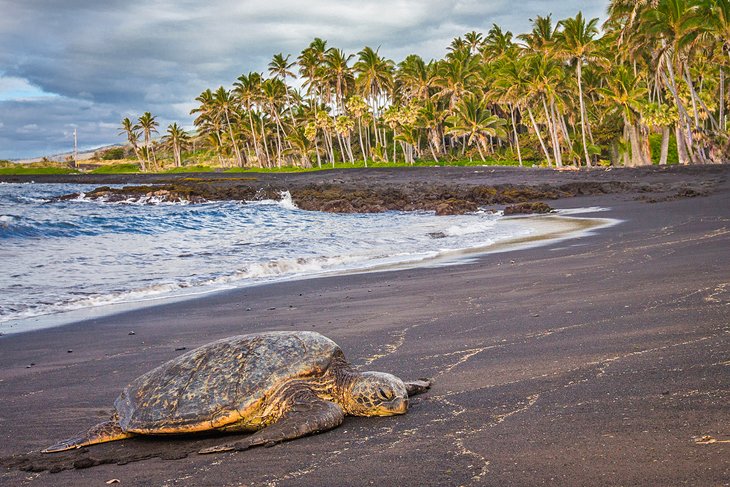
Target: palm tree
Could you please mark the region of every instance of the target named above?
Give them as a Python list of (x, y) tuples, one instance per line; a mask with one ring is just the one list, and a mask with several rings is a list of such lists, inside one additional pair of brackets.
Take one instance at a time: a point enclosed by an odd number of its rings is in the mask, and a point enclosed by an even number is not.
[(420, 108), (419, 117), (419, 125), (427, 131), (427, 141), (432, 155), (435, 161), (439, 162), (437, 154), (441, 154), (442, 150), (443, 127), (443, 123), (445, 116), (445, 112), (439, 108), (437, 104), (432, 99), (426, 99)]
[(287, 154), (294, 154), (299, 156), (300, 164), (301, 167), (308, 168), (312, 167), (310, 156), (312, 152), (316, 151), (316, 147), (312, 140), (307, 137), (307, 128), (300, 126), (296, 126), (286, 137), (290, 147), (284, 151)]
[(358, 54), (358, 61), (353, 65), (354, 70), (358, 75), (357, 80), (357, 84), (363, 97), (367, 99), (375, 100), (382, 95), (391, 91), (393, 87), (394, 63), (390, 60), (379, 56), (378, 51), (366, 46)]
[(518, 35), (518, 38), (524, 43), (527, 50), (533, 53), (549, 54), (553, 48), (555, 41), (555, 36), (556, 32), (552, 23), (552, 15), (546, 17), (538, 16), (533, 20), (533, 28), (530, 33)]
[[(272, 60), (269, 64), (269, 72), (273, 77), (281, 80), (286, 87), (286, 82), (287, 78), (296, 78), (295, 73), (291, 69), (297, 64), (293, 62), (289, 62), (291, 55), (287, 54), (285, 58), (282, 52), (273, 56)], [(294, 118), (290, 101), (290, 94), (287, 87), (285, 99), (289, 109), (290, 115)]]
[(327, 51), (327, 41), (320, 38), (315, 38), (308, 47), (303, 50), (297, 60), (299, 67), (299, 74), (304, 80), (303, 86), (305, 87), (308, 95), (311, 96), (312, 107), (317, 106), (322, 100), (322, 94), (324, 81), (321, 76), (323, 72), (321, 68)]
[(398, 69), (396, 73), (396, 79), (397, 85), (396, 90), (403, 99), (408, 100), (414, 98), (426, 100), (430, 95), (430, 90), (434, 83), (435, 71), (435, 63), (433, 62), (426, 64), (420, 56), (413, 54), (408, 56), (398, 65)]
[[(498, 66), (496, 73), (496, 79), (488, 95), (493, 98), (499, 103), (505, 104), (509, 107), (515, 143), (517, 150), (519, 165), (523, 166), (522, 154), (519, 139), (516, 116), (516, 111), (520, 110), (520, 106), (524, 103), (526, 99), (527, 87), (529, 82), (526, 75), (524, 59), (513, 57), (506, 57)], [(539, 133), (536, 129), (541, 144), (545, 150), (547, 157), (549, 158)]]
[(633, 70), (625, 65), (621, 65), (614, 69), (606, 79), (606, 86), (599, 89), (600, 93), (609, 113), (613, 111), (620, 113), (623, 119), (625, 128), (629, 138), (631, 153), (631, 166), (648, 165), (652, 163), (643, 149), (639, 124), (642, 109), (648, 93), (645, 83), (635, 75)]
[(138, 126), (137, 126), (127, 117), (122, 120), (120, 135), (124, 134), (132, 147), (141, 167), (142, 171), (146, 172), (147, 168), (144, 159), (140, 155), (138, 143), (140, 134)]
[(260, 167), (266, 164), (265, 156), (259, 144), (257, 134), (257, 130), (254, 124), (254, 110), (256, 106), (261, 100), (262, 96), (261, 93), (262, 77), (260, 73), (256, 72), (251, 72), (246, 75), (239, 76), (233, 86), (233, 94), (235, 98), (248, 115), (250, 132), (253, 139), (255, 153), (257, 162)]
[(506, 121), (492, 114), (483, 102), (472, 94), (459, 101), (454, 108), (454, 114), (446, 118), (446, 122), (448, 127), (447, 132), (458, 137), (465, 137), (468, 146), (476, 145), (482, 161), (486, 161), (482, 148), (487, 149), (487, 137), (505, 138), (506, 134), (504, 128)]
[(234, 114), (234, 100), (231, 95), (231, 93), (222, 86), (220, 86), (213, 95), (214, 108), (222, 114), (225, 121), (229, 138), (239, 167), (243, 167), (243, 160), (233, 130), (233, 125), (231, 121), (232, 114)]
[[(531, 105), (541, 106), (550, 138), (552, 142), (553, 152), (556, 166), (562, 167), (562, 155), (558, 129), (558, 122), (553, 111), (549, 108), (554, 106), (558, 90), (561, 84), (564, 73), (559, 64), (553, 59), (542, 53), (535, 53), (525, 58), (525, 70), (527, 82), (525, 96), (527, 110), (534, 129), (540, 138), (538, 126)], [(548, 164), (552, 164), (544, 143), (540, 142), (545, 152)]]
[(281, 78), (284, 82), (289, 77), (293, 78), (297, 76), (291, 71), (295, 64), (294, 62), (289, 62), (291, 55), (286, 55), (285, 58), (282, 52), (274, 55), (271, 62), (268, 64), (270, 74), (274, 77)]
[(465, 94), (469, 92), (478, 79), (479, 59), (468, 51), (455, 51), (448, 54), (447, 59), (440, 62), (434, 82), (435, 86), (441, 89), (437, 95), (448, 99), (449, 110), (452, 110), (456, 104)]
[(287, 135), (282, 124), (280, 115), (281, 107), (281, 102), (286, 99), (288, 92), (287, 87), (281, 79), (277, 78), (265, 79), (261, 87), (262, 101), (270, 118), (274, 121), (277, 138), (277, 167), (281, 167), (281, 156), (283, 148), (281, 134)]
[(510, 31), (504, 32), (498, 25), (494, 24), (481, 45), (480, 52), (485, 61), (492, 62), (500, 58), (513, 50), (514, 46), (512, 39), (513, 35)]
[(704, 162), (707, 158), (703, 147), (696, 147), (693, 131), (702, 133), (696, 108), (693, 109), (694, 117), (690, 114), (681, 97), (678, 79), (683, 78), (689, 88), (692, 104), (696, 105), (696, 96), (690, 72), (690, 59), (691, 49), (708, 23), (703, 17), (696, 0), (660, 0), (654, 8), (646, 9), (641, 16), (641, 31), (645, 38), (651, 40), (660, 62), (658, 71), (665, 85), (672, 95), (679, 112), (678, 135), (677, 143), (681, 162), (686, 163), (695, 161)]
[(387, 96), (394, 91), (394, 63), (390, 60), (380, 56), (377, 51), (365, 46), (358, 54), (358, 59), (353, 68), (357, 75), (356, 84), (359, 93), (365, 100), (369, 101), (372, 111), (373, 130), (375, 135), (376, 144), (380, 143), (380, 136), (378, 132), (378, 120), (383, 107), (388, 104)]
[(181, 167), (182, 165), (181, 151), (188, 140), (189, 136), (185, 130), (180, 127), (176, 122), (168, 126), (166, 135), (163, 137), (163, 141), (171, 146), (176, 167)]
[(558, 55), (562, 58), (568, 60), (571, 64), (575, 64), (579, 95), (581, 128), (582, 142), (587, 166), (591, 166), (591, 158), (589, 154), (586, 134), (587, 120), (583, 90), (583, 82), (582, 71), (584, 63), (596, 61), (600, 46), (596, 40), (598, 33), (598, 19), (594, 18), (587, 22), (580, 11), (574, 18), (569, 18), (558, 22), (562, 29), (558, 34), (556, 47)]
[(727, 130), (726, 125), (726, 96), (725, 87), (726, 83), (725, 74), (725, 61), (730, 61), (730, 0), (708, 0), (705, 6), (704, 17), (710, 21), (709, 32), (715, 42), (720, 48), (721, 53), (727, 56), (727, 59), (723, 59), (719, 64), (719, 129), (722, 133)]
[[(215, 144), (213, 144), (214, 148), (222, 147), (223, 143), (221, 136), (223, 128), (220, 118), (220, 114), (215, 105), (214, 93), (209, 89), (205, 89), (195, 100), (199, 102), (200, 106), (191, 110), (190, 114), (198, 114), (193, 123), (198, 129), (199, 135), (206, 140), (213, 138), (217, 139)], [(219, 157), (219, 161), (222, 163), (221, 151), (215, 150)]]
[(345, 111), (344, 100), (354, 84), (354, 77), (353, 72), (348, 64), (354, 55), (346, 55), (341, 49), (330, 48), (325, 54), (322, 68), (322, 76), (334, 93), (336, 110), (342, 115)]
[(464, 39), (472, 54), (476, 54), (480, 49), (484, 41), (482, 34), (475, 31), (472, 31), (465, 34)]
[[(157, 162), (153, 144), (152, 143), (152, 133), (158, 133), (157, 128), (160, 124), (156, 121), (156, 117), (149, 112), (145, 112), (138, 120), (138, 126), (143, 131), (144, 137), (144, 141), (147, 157), (147, 162), (155, 169), (157, 169)], [(152, 158), (150, 161), (149, 155), (151, 151)]]
[(368, 161), (368, 156), (369, 152), (366, 148), (363, 139), (362, 121), (366, 113), (369, 113), (369, 109), (368, 105), (363, 98), (357, 95), (353, 95), (348, 100), (346, 104), (347, 111), (354, 116), (357, 121), (358, 127), (358, 135), (361, 152), (363, 156), (365, 167), (367, 167)]

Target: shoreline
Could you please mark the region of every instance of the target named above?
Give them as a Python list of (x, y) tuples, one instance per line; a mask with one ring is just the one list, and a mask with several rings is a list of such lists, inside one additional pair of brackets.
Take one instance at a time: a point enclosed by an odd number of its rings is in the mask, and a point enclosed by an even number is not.
[(41, 330), (66, 325), (71, 323), (111, 317), (117, 314), (149, 308), (161, 305), (199, 299), (203, 296), (282, 282), (311, 280), (324, 277), (353, 275), (374, 272), (392, 272), (423, 267), (463, 265), (467, 261), (487, 254), (513, 251), (568, 240), (582, 238), (597, 230), (616, 225), (619, 221), (609, 219), (573, 217), (574, 214), (591, 213), (592, 209), (578, 209), (569, 216), (554, 215), (506, 217), (504, 221), (528, 221), (531, 234), (524, 237), (517, 237), (495, 242), (484, 246), (443, 251), (438, 255), (421, 259), (379, 264), (356, 268), (324, 269), (312, 275), (303, 275), (297, 274), (278, 277), (273, 276), (260, 280), (231, 282), (225, 285), (206, 286), (158, 295), (153, 295), (137, 300), (122, 301), (77, 308), (68, 310), (0, 321), (0, 336), (4, 336)]
[[(462, 265), (365, 273), (262, 285), (43, 330), (0, 337), (0, 467), (0, 482), (12, 485), (60, 485), (98, 484), (117, 478), (125, 485), (189, 483), (199, 485), (339, 485), (343, 478), (353, 485), (533, 485), (545, 483), (568, 485), (723, 485), (730, 476), (726, 439), (730, 439), (727, 312), (730, 305), (730, 169), (724, 167), (679, 174), (623, 172), (620, 178), (642, 186), (686, 184), (706, 189), (707, 195), (645, 202), (658, 194), (638, 191), (582, 196), (550, 202), (555, 208), (610, 207), (599, 216), (623, 221), (621, 225), (595, 232), (590, 238), (479, 256)], [(334, 339), (359, 369), (383, 370), (406, 378), (435, 377), (435, 386), (413, 400), (407, 415), (390, 418), (349, 418), (336, 430), (268, 448), (211, 456), (195, 455), (196, 450), (221, 441), (210, 437), (131, 439), (53, 455), (41, 455), (38, 450), (109, 416), (114, 398), (130, 380), (187, 350), (222, 337), (259, 331), (312, 329)], [(543, 176), (509, 171), (496, 177), (543, 185)], [(448, 181), (471, 175), (449, 171)], [(431, 174), (428, 184), (445, 182)], [(718, 442), (701, 442), (706, 435)]]

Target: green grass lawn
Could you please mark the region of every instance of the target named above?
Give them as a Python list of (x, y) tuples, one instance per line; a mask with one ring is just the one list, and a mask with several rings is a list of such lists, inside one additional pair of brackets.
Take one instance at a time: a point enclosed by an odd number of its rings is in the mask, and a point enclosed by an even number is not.
[(5, 167), (0, 169), (0, 175), (34, 175), (57, 174), (73, 174), (78, 173), (78, 171), (70, 168), (54, 167)]
[[(167, 169), (157, 172), (163, 174), (219, 172), (236, 173), (262, 172), (267, 173), (291, 173), (333, 170), (332, 164), (322, 164), (321, 168), (315, 164), (313, 168), (302, 168), (285, 166), (280, 168), (241, 168), (237, 167), (225, 168), (215, 167), (201, 164)], [(430, 161), (417, 162), (412, 165), (401, 162), (396, 163), (374, 162), (370, 161), (367, 165), (368, 168), (390, 168), (462, 166), (518, 166), (518, 161), (495, 161), (491, 160), (486, 162), (476, 159), (477, 160), (445, 161), (438, 162)], [(41, 167), (17, 165), (0, 167), (0, 175), (71, 174), (82, 172), (70, 168), (53, 166), (54, 167)], [(121, 163), (100, 166), (86, 173), (93, 174), (132, 174), (141, 172), (138, 163)], [(334, 165), (334, 169), (366, 168), (364, 161), (357, 161), (353, 164), (340, 162)], [(524, 166), (529, 167), (537, 164), (531, 161), (525, 161)]]
[(99, 167), (89, 172), (92, 174), (119, 174), (136, 173), (140, 172), (139, 164), (127, 163), (124, 164), (112, 164)]

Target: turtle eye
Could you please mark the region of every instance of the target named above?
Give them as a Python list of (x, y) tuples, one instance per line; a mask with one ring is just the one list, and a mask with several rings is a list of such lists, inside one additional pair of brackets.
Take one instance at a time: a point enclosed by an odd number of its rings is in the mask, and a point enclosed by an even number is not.
[(392, 392), (388, 390), (386, 390), (382, 388), (378, 388), (378, 396), (381, 400), (388, 401), (392, 399)]

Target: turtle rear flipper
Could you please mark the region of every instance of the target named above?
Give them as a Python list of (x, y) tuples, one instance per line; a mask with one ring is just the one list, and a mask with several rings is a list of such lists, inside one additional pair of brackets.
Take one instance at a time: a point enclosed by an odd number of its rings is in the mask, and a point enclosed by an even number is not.
[(257, 446), (272, 446), (277, 443), (329, 430), (339, 426), (344, 419), (345, 413), (339, 405), (319, 398), (310, 390), (298, 392), (288, 411), (284, 413), (280, 419), (274, 423), (240, 441), (207, 448), (200, 450), (199, 454), (205, 454), (229, 451), (241, 451)]
[(79, 434), (74, 437), (61, 441), (43, 450), (42, 453), (53, 453), (78, 448), (89, 445), (119, 440), (134, 436), (134, 434), (123, 431), (116, 419), (100, 423)]

